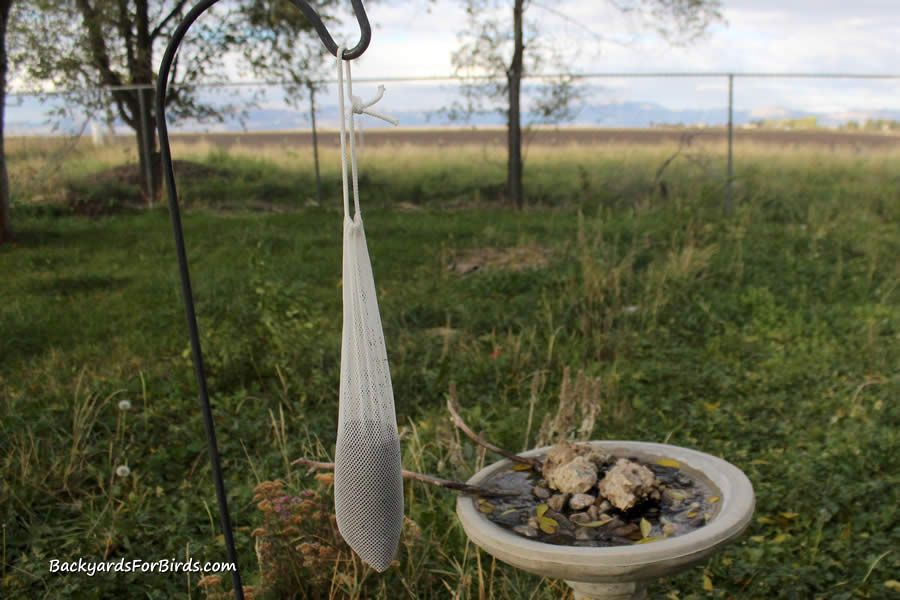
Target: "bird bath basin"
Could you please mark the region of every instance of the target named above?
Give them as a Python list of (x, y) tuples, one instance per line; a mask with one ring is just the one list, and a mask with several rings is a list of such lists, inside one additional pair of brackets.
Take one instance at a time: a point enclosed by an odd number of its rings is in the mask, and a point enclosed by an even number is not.
[[(705, 526), (685, 534), (651, 543), (611, 547), (579, 547), (548, 544), (525, 538), (492, 522), (479, 511), (476, 498), (461, 494), (457, 500), (457, 515), (468, 537), (477, 545), (498, 559), (518, 568), (547, 577), (565, 580), (575, 591), (575, 599), (638, 600), (645, 598), (647, 582), (671, 574), (703, 561), (713, 553), (739, 536), (751, 522), (755, 501), (752, 484), (740, 469), (721, 459), (698, 451), (665, 444), (627, 441), (595, 441), (586, 443), (615, 457), (635, 457), (649, 464), (664, 459), (676, 460), (685, 474), (710, 486), (720, 498), (713, 515)], [(469, 479), (469, 485), (483, 485), (494, 474), (509, 467), (511, 461), (503, 460), (486, 467)], [(550, 448), (540, 448), (522, 454), (527, 457), (538, 457), (546, 453)]]

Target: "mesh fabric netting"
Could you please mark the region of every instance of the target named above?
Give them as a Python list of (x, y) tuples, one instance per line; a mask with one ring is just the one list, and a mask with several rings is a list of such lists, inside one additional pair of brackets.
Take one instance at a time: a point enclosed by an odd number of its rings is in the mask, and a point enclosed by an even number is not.
[(396, 551), (402, 527), (404, 510), (401, 453), (397, 429), (391, 380), (369, 256), (361, 218), (358, 211), (354, 218), (346, 217), (344, 223), (343, 293), (344, 309), (341, 363), (340, 400), (334, 487), (337, 523), (341, 534), (354, 551), (367, 563), (380, 572), (389, 568)]

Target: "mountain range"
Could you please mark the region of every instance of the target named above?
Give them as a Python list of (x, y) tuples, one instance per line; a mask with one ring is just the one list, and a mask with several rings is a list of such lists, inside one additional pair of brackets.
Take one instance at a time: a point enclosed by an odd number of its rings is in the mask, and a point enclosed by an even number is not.
[[(707, 109), (672, 109), (653, 102), (624, 101), (604, 104), (585, 104), (577, 112), (570, 124), (585, 127), (607, 127), (640, 128), (664, 125), (696, 126), (700, 125), (721, 126), (727, 122), (727, 111), (726, 107)], [(187, 120), (169, 125), (172, 131), (188, 132), (209, 131), (270, 131), (308, 129), (310, 125), (307, 111), (271, 106), (249, 109), (244, 121), (232, 117), (221, 123), (198, 123)], [(835, 127), (851, 120), (862, 122), (868, 119), (900, 120), (900, 109), (852, 110), (833, 113), (821, 113), (776, 107), (748, 110), (734, 110), (733, 123), (738, 127), (758, 120), (782, 120), (815, 117), (820, 126)], [(406, 110), (389, 112), (405, 127), (463, 126), (502, 126), (502, 115), (495, 113), (475, 116), (466, 122), (452, 121), (441, 111)], [(8, 135), (39, 135), (54, 133), (51, 127), (36, 111), (24, 111), (17, 115), (16, 106), (7, 106), (6, 131)], [(335, 107), (324, 107), (317, 111), (317, 124), (321, 129), (338, 128), (337, 111)], [(365, 129), (387, 126), (378, 120), (366, 118), (361, 123)], [(79, 126), (74, 120), (60, 125), (59, 131), (69, 131)], [(115, 127), (121, 132), (125, 125), (116, 122)]]
[[(607, 104), (587, 104), (581, 107), (571, 124), (584, 127), (608, 127), (641, 128), (663, 125), (712, 126), (727, 124), (727, 108), (697, 109), (671, 109), (657, 103), (627, 101)], [(734, 110), (733, 121), (736, 127), (760, 120), (782, 120), (815, 117), (820, 126), (836, 127), (851, 120), (862, 122), (868, 119), (900, 120), (900, 110), (892, 109), (843, 111), (839, 113), (821, 113), (776, 107), (748, 110)], [(476, 115), (466, 122), (451, 121), (446, 115), (438, 111), (412, 111), (391, 111), (391, 115), (405, 127), (447, 126), (451, 125), (500, 126), (504, 124), (500, 114)], [(252, 111), (244, 124), (247, 130), (307, 129), (310, 125), (306, 114), (284, 108), (265, 108)], [(336, 128), (338, 124), (336, 110), (326, 108), (317, 112), (317, 123), (323, 128)], [(200, 129), (231, 131), (241, 131), (241, 124), (227, 122), (216, 127), (199, 126)], [(364, 128), (375, 128), (385, 126), (382, 122), (374, 119), (363, 119)]]

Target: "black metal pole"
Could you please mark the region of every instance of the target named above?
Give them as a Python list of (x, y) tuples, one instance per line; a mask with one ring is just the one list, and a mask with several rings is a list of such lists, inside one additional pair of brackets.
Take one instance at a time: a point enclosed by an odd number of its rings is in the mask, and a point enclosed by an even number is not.
[[(189, 11), (175, 30), (164, 53), (160, 66), (156, 91), (156, 108), (163, 175), (167, 192), (182, 288), (182, 293), (189, 332), (192, 356), (206, 434), (211, 465), (228, 560), (233, 566), (231, 573), (235, 600), (244, 600), (243, 590), (216, 438), (214, 422), (209, 397), (194, 305), (175, 181), (165, 115), (168, 80), (176, 52), (187, 31), (197, 18), (220, 0), (202, 0)], [(371, 29), (361, 0), (351, 0), (360, 29), (360, 41), (354, 48), (343, 53), (343, 58), (348, 60), (359, 57), (367, 48), (371, 38)], [(336, 55), (337, 46), (314, 9), (304, 0), (291, 0), (309, 20), (330, 52)]]
[(158, 128), (164, 179), (167, 191), (171, 218), (182, 287), (182, 293), (189, 332), (192, 355), (208, 445), (208, 449), (228, 560), (233, 566), (231, 574), (234, 593), (237, 600), (244, 600), (242, 584), (218, 450), (213, 417), (209, 398), (193, 298), (173, 170), (165, 116), (166, 91), (169, 74), (176, 51), (187, 30), (200, 15), (219, 0), (204, 0), (190, 10), (173, 34), (164, 54), (160, 67), (157, 88), (157, 101)]

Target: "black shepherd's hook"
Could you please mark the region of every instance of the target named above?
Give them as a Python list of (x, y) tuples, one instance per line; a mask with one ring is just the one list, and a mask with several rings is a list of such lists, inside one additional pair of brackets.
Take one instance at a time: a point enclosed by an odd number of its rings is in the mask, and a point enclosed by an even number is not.
[[(203, 362), (184, 241), (165, 117), (165, 106), (169, 73), (177, 50), (187, 31), (197, 18), (220, 0), (204, 0), (192, 8), (177, 27), (166, 49), (160, 66), (156, 91), (156, 109), (162, 167), (167, 193), (182, 286), (182, 291), (189, 332), (193, 361), (207, 438), (209, 454), (228, 559), (233, 566), (231, 573), (235, 599), (244, 600), (243, 591), (217, 445)], [(368, 47), (371, 37), (371, 29), (361, 0), (350, 0), (360, 28), (360, 40), (356, 46), (343, 52), (343, 58), (349, 60), (361, 56)], [(329, 52), (336, 56), (337, 46), (318, 14), (305, 0), (289, 0), (299, 8), (314, 27)]]

